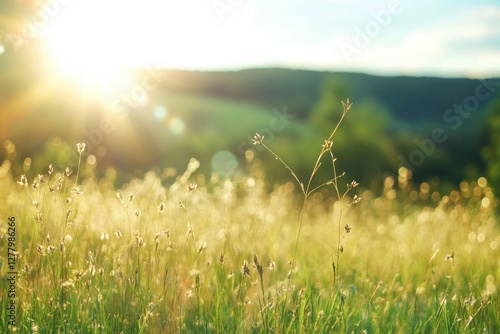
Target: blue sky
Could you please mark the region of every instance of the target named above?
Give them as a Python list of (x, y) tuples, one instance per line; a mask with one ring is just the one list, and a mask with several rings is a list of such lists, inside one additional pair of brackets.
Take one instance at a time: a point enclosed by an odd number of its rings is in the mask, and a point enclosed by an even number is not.
[(386, 75), (421, 75), (481, 77), (500, 76), (500, 2), (491, 0), (464, 1), (438, 0), (389, 0), (202, 0), (106, 0), (74, 0), (62, 6), (60, 12), (48, 25), (41, 36), (50, 42), (59, 58), (59, 63), (64, 63), (64, 59), (72, 59), (74, 63), (82, 63), (78, 55), (104, 67), (112, 65), (150, 66), (206, 70), (227, 70), (270, 66), (364, 72)]

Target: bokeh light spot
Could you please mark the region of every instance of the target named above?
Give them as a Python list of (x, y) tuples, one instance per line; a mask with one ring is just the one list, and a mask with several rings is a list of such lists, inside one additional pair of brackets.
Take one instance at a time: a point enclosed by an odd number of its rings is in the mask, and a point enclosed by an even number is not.
[(175, 117), (171, 119), (168, 126), (171, 133), (175, 135), (180, 135), (184, 132), (185, 126), (185, 124), (183, 120), (177, 117)]
[(87, 158), (87, 164), (92, 165), (92, 166), (96, 164), (96, 158), (95, 156), (91, 154), (91, 156), (90, 154)]
[(478, 185), (482, 188), (486, 187), (487, 185), (487, 179), (484, 177), (480, 177), (478, 180)]
[(168, 111), (166, 107), (162, 105), (160, 105), (155, 108), (153, 112), (154, 117), (158, 120), (163, 120), (167, 117), (168, 113)]
[(236, 156), (232, 153), (226, 150), (222, 150), (214, 154), (211, 160), (211, 164), (213, 171), (223, 176), (229, 176), (234, 175), (239, 165)]

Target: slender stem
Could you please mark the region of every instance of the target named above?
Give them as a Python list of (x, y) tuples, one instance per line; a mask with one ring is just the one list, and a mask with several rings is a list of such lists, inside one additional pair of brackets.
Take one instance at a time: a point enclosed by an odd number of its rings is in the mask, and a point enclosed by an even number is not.
[(306, 195), (306, 192), (304, 188), (303, 184), (292, 169), (275, 153), (266, 145), (263, 143), (260, 144), (271, 153), (275, 158), (276, 159), (282, 163), (286, 169), (290, 171), (291, 175), (292, 175), (299, 185), (304, 195)]

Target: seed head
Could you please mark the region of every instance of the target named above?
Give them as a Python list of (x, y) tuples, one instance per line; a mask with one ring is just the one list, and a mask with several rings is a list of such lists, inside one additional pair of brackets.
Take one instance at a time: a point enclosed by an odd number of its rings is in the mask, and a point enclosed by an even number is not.
[(202, 241), (204, 242), (201, 242), (198, 248), (198, 254), (199, 254), (205, 249), (207, 245), (206, 242)]
[(348, 224), (346, 224), (345, 227), (345, 231), (346, 233), (350, 233), (352, 229), (352, 228), (353, 227)]
[(125, 202), (124, 201), (122, 194), (120, 191), (116, 191), (118, 192), (116, 194), (121, 203)]
[(341, 101), (342, 104), (344, 108), (344, 112), (348, 111), (352, 106), (352, 104), (348, 98), (345, 102), (343, 101)]
[(162, 213), (163, 213), (165, 208), (165, 204), (163, 201), (158, 207), (159, 212)]
[(248, 265), (248, 263), (245, 259), (242, 268), (241, 266), (241, 271), (243, 275), (244, 276), (248, 275), (249, 277), (251, 276), (250, 269)]
[(324, 144), (322, 144), (323, 149), (324, 151), (328, 151), (332, 149), (333, 145), (333, 142), (328, 140), (325, 140)]
[(259, 135), (261, 134), (256, 133), (252, 139), (252, 141), (253, 145), (257, 145), (262, 144), (264, 139), (264, 135)]
[(261, 264), (259, 263), (258, 258), (256, 254), (254, 254), (253, 257), (254, 264), (258, 272), (260, 277), (262, 277), (263, 273), (263, 268)]
[(25, 175), (21, 175), (21, 180), (16, 183), (18, 183), (23, 186), (27, 186), (27, 179)]
[(271, 271), (275, 269), (275, 262), (271, 260), (269, 263), (269, 266), (268, 264), (267, 269)]
[(356, 204), (360, 202), (361, 200), (361, 199), (358, 195), (354, 195), (352, 202), (352, 204)]
[(76, 144), (77, 148), (77, 152), (80, 154), (82, 154), (85, 149), (86, 145), (85, 143), (78, 143)]
[(353, 188), (354, 188), (360, 184), (354, 180), (351, 183), (347, 184), (347, 189), (349, 190)]

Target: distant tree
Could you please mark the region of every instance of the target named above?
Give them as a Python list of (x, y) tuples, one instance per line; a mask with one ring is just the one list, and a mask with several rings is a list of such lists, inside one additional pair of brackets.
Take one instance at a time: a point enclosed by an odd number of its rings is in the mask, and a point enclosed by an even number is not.
[(482, 154), (486, 164), (486, 176), (490, 185), (497, 196), (500, 195), (500, 98), (497, 98), (490, 103), (487, 108), (487, 126), (488, 142), (487, 146), (482, 149)]
[[(391, 120), (389, 110), (376, 100), (368, 98), (360, 101), (353, 101), (353, 107), (333, 139), (333, 151), (338, 157), (338, 165), (342, 171), (346, 172), (348, 178), (354, 178), (366, 187), (377, 187), (381, 185), (383, 174), (394, 173), (397, 167), (394, 139), (390, 137), (389, 128)], [(342, 105), (340, 101), (348, 99), (352, 90), (333, 76), (326, 81), (320, 100), (311, 114), (309, 121), (311, 126), (315, 129), (326, 139), (335, 127), (342, 113)]]

